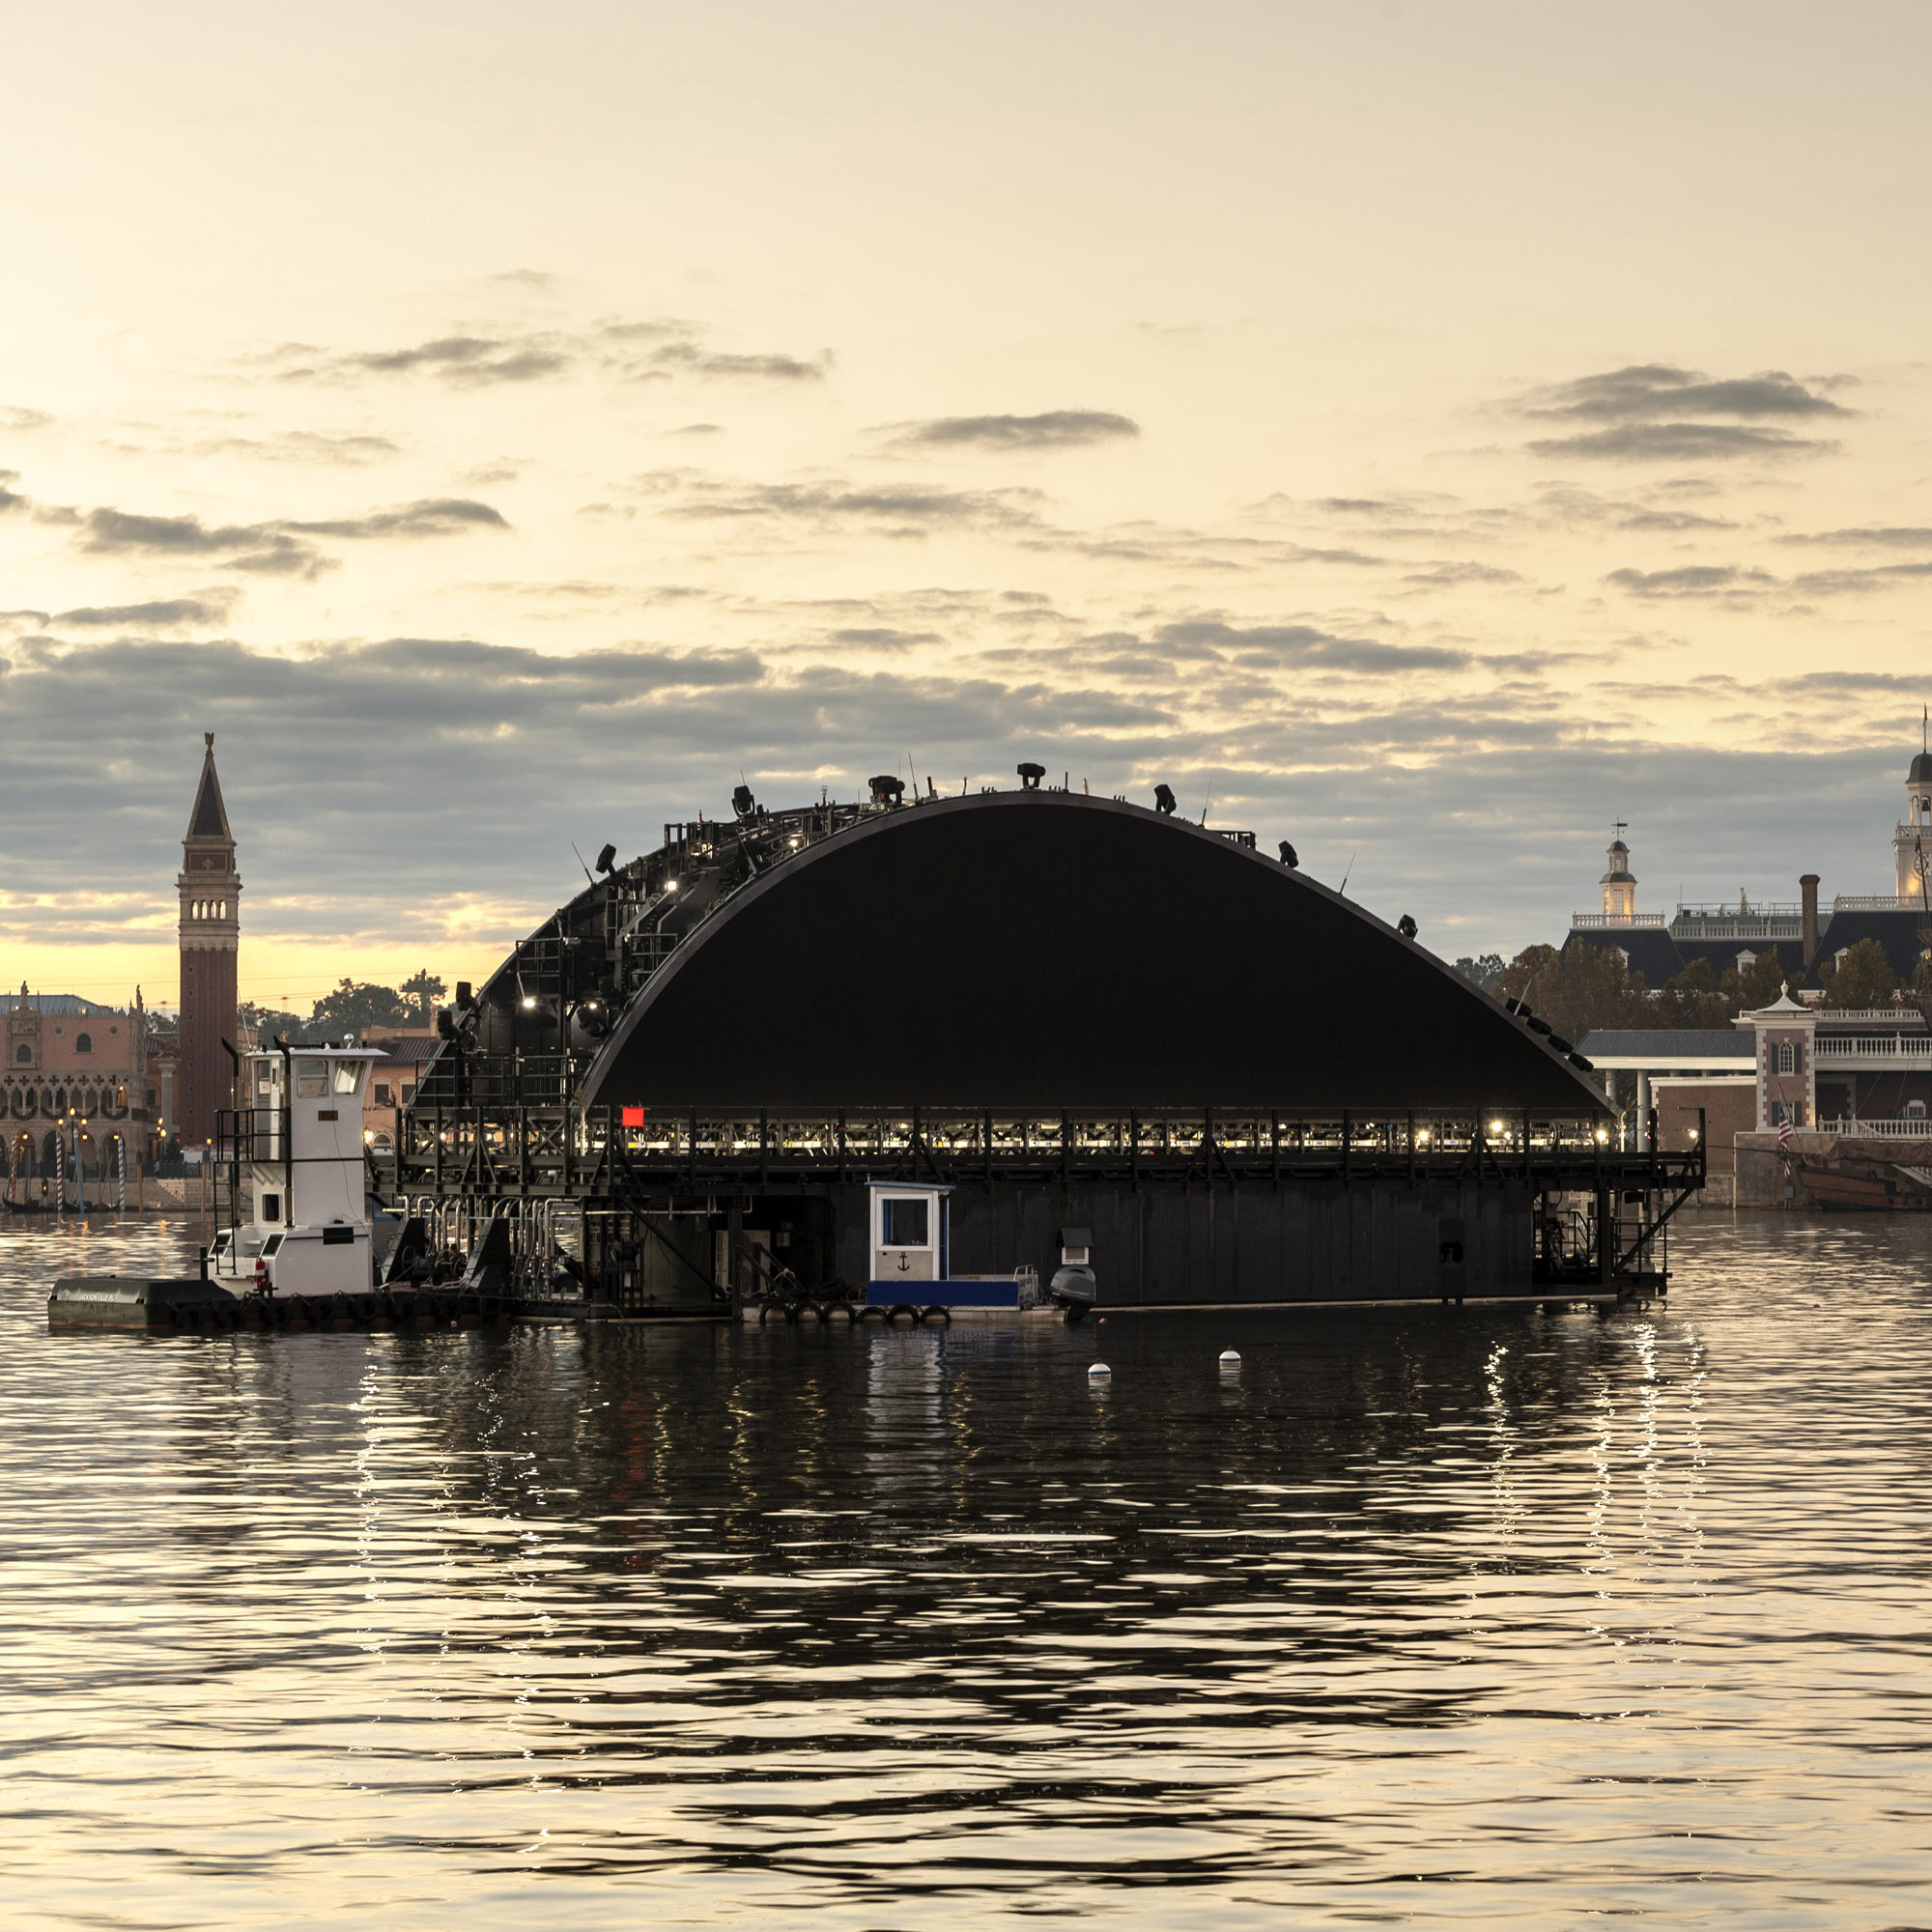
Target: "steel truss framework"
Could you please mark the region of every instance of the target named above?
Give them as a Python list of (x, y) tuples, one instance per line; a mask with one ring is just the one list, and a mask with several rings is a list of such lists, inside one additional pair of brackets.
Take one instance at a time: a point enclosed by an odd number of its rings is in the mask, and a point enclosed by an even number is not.
[(1672, 1152), (1651, 1144), (1637, 1152), (1610, 1149), (1597, 1121), (1521, 1116), (1365, 1118), (1164, 1112), (1110, 1119), (1065, 1113), (1057, 1119), (914, 1108), (889, 1114), (625, 1120), (624, 1108), (417, 1104), (393, 1153), (370, 1155), (373, 1187), (415, 1214), (450, 1203), (465, 1227), (497, 1214), (521, 1222), (528, 1203), (578, 1204), (585, 1215), (705, 1213), (773, 1196), (877, 1181), (965, 1187), (996, 1184), (1231, 1189), (1336, 1188), (1374, 1184), (1494, 1186), (1584, 1204), (1565, 1208), (1564, 1278), (1631, 1292), (1662, 1285), (1664, 1230), (1671, 1215), (1706, 1179), (1702, 1132), (1691, 1150)]

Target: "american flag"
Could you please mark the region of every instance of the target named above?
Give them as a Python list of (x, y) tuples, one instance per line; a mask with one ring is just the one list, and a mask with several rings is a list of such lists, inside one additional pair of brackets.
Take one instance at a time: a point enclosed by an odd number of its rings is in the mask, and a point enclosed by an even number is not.
[(1777, 1130), (1777, 1143), (1780, 1154), (1789, 1153), (1792, 1137), (1792, 1124), (1788, 1116), (1779, 1120)]

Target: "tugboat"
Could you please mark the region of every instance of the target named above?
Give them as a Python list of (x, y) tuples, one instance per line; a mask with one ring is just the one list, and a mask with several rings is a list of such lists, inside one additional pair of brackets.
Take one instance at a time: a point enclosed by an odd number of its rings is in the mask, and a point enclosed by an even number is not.
[[(238, 1072), (246, 1105), (236, 1110), (228, 1139), (236, 1172), (244, 1169), (251, 1185), (253, 1219), (219, 1229), (203, 1256), (198, 1278), (70, 1277), (57, 1280), (47, 1305), (50, 1326), (156, 1330), (207, 1325), (235, 1325), (251, 1313), (266, 1325), (276, 1325), (275, 1301), (311, 1308), (322, 1302), (353, 1320), (374, 1314), (365, 1304), (379, 1285), (379, 1225), (370, 1215), (364, 1174), (362, 1097), (372, 1063), (386, 1057), (380, 1050), (350, 1045), (296, 1047), (282, 1043), (242, 1056)], [(422, 1246), (405, 1232), (395, 1257), (400, 1263)], [(381, 1248), (387, 1250), (396, 1224), (380, 1223)]]

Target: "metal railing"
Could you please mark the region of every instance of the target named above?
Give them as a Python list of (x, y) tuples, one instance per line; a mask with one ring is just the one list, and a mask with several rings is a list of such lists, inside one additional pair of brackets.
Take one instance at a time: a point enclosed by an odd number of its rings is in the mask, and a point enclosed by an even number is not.
[(1932, 1037), (1894, 1035), (1880, 1037), (1853, 1037), (1817, 1038), (1814, 1050), (1816, 1064), (1822, 1068), (1864, 1065), (1880, 1060), (1914, 1068), (1932, 1068)]
[(1778, 902), (1747, 902), (1743, 904), (1728, 902), (1679, 902), (1677, 916), (1717, 919), (1801, 921), (1803, 912), (1802, 904)]
[(1803, 938), (1802, 923), (1795, 917), (1760, 918), (1737, 915), (1708, 915), (1681, 912), (1670, 923), (1673, 935), (1706, 941), (1794, 941)]
[(1586, 1118), (1331, 1115), (1290, 1119), (1249, 1111), (1027, 1117), (946, 1109), (811, 1116), (678, 1117), (608, 1106), (490, 1109), (417, 1104), (405, 1118), (399, 1148), (371, 1155), (378, 1189), (392, 1196), (620, 1200), (642, 1192), (683, 1195), (882, 1179), (973, 1181), (1279, 1183), (1298, 1179), (1346, 1186), (1353, 1179), (1450, 1178), (1588, 1189), (1605, 1162), (1622, 1174), (1631, 1157), (1610, 1148), (1607, 1124)]
[(1924, 1117), (1901, 1117), (1890, 1119), (1869, 1120), (1847, 1118), (1818, 1122), (1816, 1131), (1834, 1134), (1844, 1138), (1889, 1140), (1932, 1140), (1932, 1120)]
[(1572, 913), (1572, 927), (1578, 929), (1619, 929), (1634, 927), (1662, 928), (1668, 923), (1663, 914), (1647, 913), (1635, 913), (1625, 915)]

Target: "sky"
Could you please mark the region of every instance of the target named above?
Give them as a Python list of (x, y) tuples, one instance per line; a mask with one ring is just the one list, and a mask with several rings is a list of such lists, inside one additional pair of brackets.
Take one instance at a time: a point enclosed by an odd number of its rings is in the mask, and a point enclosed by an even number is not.
[(581, 877), (572, 849), (650, 850), (668, 820), (725, 813), (740, 774), (770, 806), (860, 795), (874, 772), (977, 789), (1032, 758), (1073, 782), (1253, 831), (1447, 957), (1561, 938), (1624, 820), (1643, 911), (1722, 898), (1891, 891), (1890, 838), (1932, 682), (1932, 430), (1929, 12), (1921, 7), (1359, 4), (607, 5), (14, 8), (0, 23), (11, 189), (0, 205), (0, 981), (166, 1004), (176, 995), (174, 874), (208, 729), (241, 852), (243, 997), (302, 1009), (339, 978), (482, 977)]

